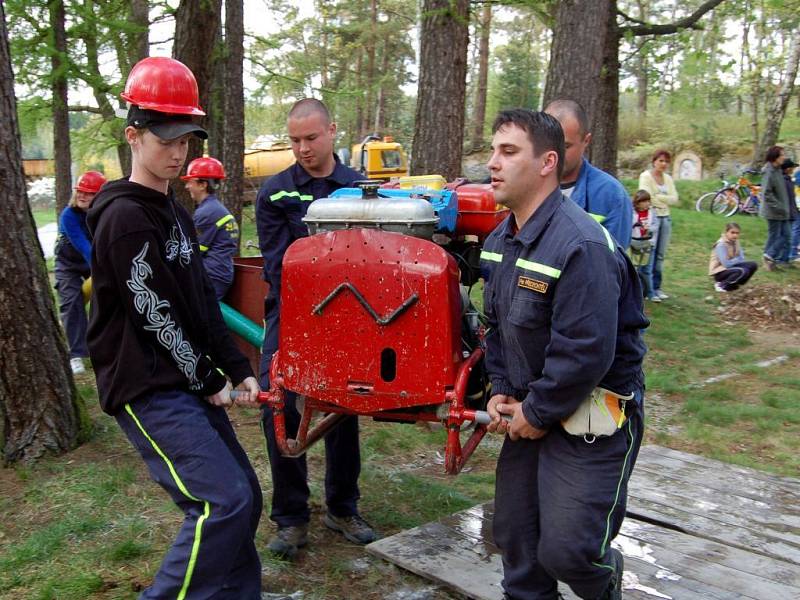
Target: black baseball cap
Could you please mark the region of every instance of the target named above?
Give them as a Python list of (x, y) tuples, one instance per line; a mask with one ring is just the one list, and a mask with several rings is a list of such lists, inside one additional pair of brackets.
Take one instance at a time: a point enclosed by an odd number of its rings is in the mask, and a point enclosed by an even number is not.
[(148, 129), (155, 135), (164, 140), (173, 140), (188, 133), (192, 133), (203, 140), (208, 138), (207, 132), (199, 125), (194, 122), (191, 115), (173, 114), (150, 110), (142, 109), (133, 104), (129, 109), (127, 119), (127, 124), (138, 129)]
[(783, 162), (780, 167), (783, 170), (789, 168), (794, 168), (798, 166), (800, 166), (797, 162), (796, 164), (791, 158), (786, 158)]

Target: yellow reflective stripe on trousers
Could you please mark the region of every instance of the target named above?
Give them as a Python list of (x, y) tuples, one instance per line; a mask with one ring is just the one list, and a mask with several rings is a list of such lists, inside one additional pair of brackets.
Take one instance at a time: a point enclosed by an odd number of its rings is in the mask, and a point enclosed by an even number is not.
[(207, 250), (210, 248), (201, 244), (199, 246), (200, 251), (203, 252), (209, 251)]
[(204, 506), (204, 510), (203, 515), (198, 518), (195, 528), (195, 534), (190, 557), (182, 587), (177, 597), (177, 600), (183, 600), (186, 596), (198, 555), (201, 538), (202, 526), (204, 522), (208, 517), (210, 513), (210, 506), (208, 501), (201, 500), (190, 493), (178, 475), (172, 463), (144, 428), (139, 420), (133, 412), (129, 404), (125, 404), (125, 409), (141, 432), (150, 443), (157, 454), (162, 458), (171, 474), (176, 485), (181, 492), (188, 498), (197, 502), (203, 502)]
[(297, 197), (301, 201), (313, 201), (313, 195), (302, 195), (297, 191), (293, 191), (289, 192), (285, 190), (282, 190), (270, 196), (270, 201), (276, 201), (281, 199), (285, 197)]
[(234, 218), (232, 214), (228, 214), (216, 221), (215, 226), (218, 228)]
[(491, 251), (482, 250), (480, 254), (480, 259), (495, 262), (502, 262), (503, 255), (499, 253), (489, 252)]
[(561, 274), (561, 271), (552, 267), (539, 263), (525, 260), (520, 258), (516, 262), (516, 266), (523, 269), (547, 275), (555, 279), (559, 278)]

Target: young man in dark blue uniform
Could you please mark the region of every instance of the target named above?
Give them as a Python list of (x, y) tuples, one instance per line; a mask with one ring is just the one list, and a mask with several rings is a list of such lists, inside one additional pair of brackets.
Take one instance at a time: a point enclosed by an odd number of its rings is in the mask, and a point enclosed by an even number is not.
[(561, 124), (565, 139), (564, 167), (560, 179), (560, 185), (563, 193), (605, 227), (616, 241), (626, 250), (630, 244), (633, 221), (633, 212), (630, 198), (621, 183), (614, 177), (592, 165), (584, 156), (586, 150), (592, 139), (592, 134), (589, 129), (589, 119), (583, 107), (575, 101), (562, 99), (553, 101), (545, 108), (545, 112), (555, 117)]
[[(333, 151), (336, 129), (324, 104), (316, 99), (299, 100), (288, 113), (287, 127), (296, 163), (265, 182), (257, 197), (256, 215), (260, 247), (264, 260), (264, 277), (271, 287), (265, 302), (265, 333), (260, 370), (260, 382), (264, 389), (269, 388), (269, 371), (273, 355), (278, 347), (281, 276), (282, 259), (289, 245), (295, 240), (309, 235), (303, 219), (311, 202), (323, 197), (362, 178), (361, 174), (343, 165)], [(358, 513), (360, 458), (357, 417), (353, 416), (344, 421), (325, 437), (326, 453), (326, 473), (325, 480), (327, 512), (323, 519), (325, 526), (342, 533), (351, 542), (365, 544), (375, 540), (374, 532)], [(272, 508), (270, 518), (278, 525), (278, 531), (268, 544), (268, 550), (280, 556), (291, 558), (307, 543), (308, 524), (310, 517), (306, 457), (284, 458), (277, 447), (271, 410), (265, 407), (262, 413), (263, 430), (266, 438), (273, 483)], [(294, 437), (301, 417), (295, 407), (296, 395), (287, 392), (285, 413), (287, 436)]]
[(239, 229), (235, 219), (225, 206), (219, 201), (214, 193), (217, 183), (225, 178), (224, 167), (216, 158), (202, 157), (192, 161), (187, 168), (187, 174), (181, 177), (186, 188), (196, 205), (193, 219), (198, 238), (199, 248), (205, 269), (213, 286), (218, 300), (223, 298), (232, 284), (234, 277), (234, 268), (233, 259), (238, 251)]
[(243, 387), (239, 400), (256, 406), (259, 389), (247, 359), (238, 351), (228, 331), (199, 256), (191, 218), (169, 189), (169, 181), (179, 175), (186, 158), (190, 136), (206, 137), (205, 131), (191, 120), (193, 115), (202, 115), (195, 77), (185, 65), (168, 57), (148, 57), (133, 66), (122, 96), (130, 105), (125, 137), (132, 150), (131, 177), (110, 182), (98, 193), (86, 220), (93, 239), (91, 262), (93, 286), (88, 342), (102, 409), (114, 417), (145, 462), (152, 477), (184, 513), (184, 521), (153, 580), (138, 598), (188, 600), (214, 598), (261, 600), (261, 566), (254, 539), (262, 508), (262, 496), (257, 477), (234, 433), (225, 408), (231, 405), (231, 384)]
[[(484, 300), (490, 327), (486, 337), (486, 367), (493, 387), (488, 409), (493, 420), (489, 429), (508, 433), (497, 465), (494, 538), (503, 555), (505, 597), (520, 600), (557, 599), (557, 581), (566, 582), (581, 599), (621, 598), (622, 555), (610, 545), (625, 515), (626, 485), (642, 439), (644, 382), (641, 364), (646, 350), (639, 331), (649, 323), (643, 315), (641, 287), (633, 266), (608, 232), (559, 190), (559, 177), (564, 154), (564, 139), (558, 120), (545, 113), (519, 109), (500, 112), (494, 124), (493, 155), (488, 165), (496, 199), (510, 208), (512, 213), (487, 239), (480, 257), (486, 282)], [(580, 419), (602, 403), (601, 414), (613, 413), (613, 421)], [(510, 422), (501, 419), (502, 414), (513, 417)]]

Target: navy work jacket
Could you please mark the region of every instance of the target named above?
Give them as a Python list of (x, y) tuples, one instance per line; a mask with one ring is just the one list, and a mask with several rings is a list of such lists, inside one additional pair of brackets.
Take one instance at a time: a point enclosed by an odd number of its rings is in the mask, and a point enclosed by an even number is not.
[(311, 177), (303, 167), (296, 163), (265, 181), (257, 195), (256, 206), (256, 218), (260, 249), (264, 260), (264, 278), (270, 285), (270, 296), (279, 296), (281, 270), (283, 257), (291, 242), (308, 235), (307, 225), (302, 221), (311, 202), (317, 199), (327, 197), (335, 190), (345, 187), (350, 187), (353, 182), (363, 179), (363, 175), (343, 165), (334, 153), (335, 167), (330, 176), (319, 178)]
[(234, 278), (234, 266), (233, 259), (238, 250), (239, 229), (234, 217), (220, 201), (213, 195), (209, 195), (196, 207), (193, 217), (193, 221), (197, 232), (199, 247), (205, 269), (210, 278), (230, 284)]
[(481, 257), (482, 272), (485, 280), (484, 309), (489, 321), (485, 363), (492, 385), (492, 394), (506, 394), (522, 401), (524, 414), (529, 424), (546, 430), (572, 414), (597, 385), (621, 394), (627, 394), (643, 387), (642, 363), (646, 350), (640, 331), (650, 325), (643, 312), (642, 290), (638, 277), (630, 261), (608, 232), (577, 205), (555, 189), (515, 235), (513, 213), (486, 238)]

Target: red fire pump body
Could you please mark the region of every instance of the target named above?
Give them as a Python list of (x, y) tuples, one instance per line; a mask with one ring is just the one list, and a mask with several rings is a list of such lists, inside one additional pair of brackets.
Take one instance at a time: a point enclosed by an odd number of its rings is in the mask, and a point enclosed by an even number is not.
[[(458, 473), (486, 432), (485, 425), (477, 425), (462, 447), (460, 433), (463, 423), (475, 420), (476, 411), (464, 406), (468, 377), (483, 356), (480, 348), (465, 357), (461, 347), (461, 301), (457, 263), (444, 249), (429, 241), (396, 233), (356, 228), (318, 234), (296, 241), (287, 251), (283, 262), (281, 320), (279, 350), (272, 359), (271, 389), (261, 396), (273, 408), (276, 436), (283, 455), (299, 456), (347, 415), (362, 415), (390, 421), (445, 421), (447, 428), (445, 466), (447, 473)], [(285, 389), (304, 396), (298, 408), (303, 413), (296, 440), (288, 440), (283, 415)], [(313, 412), (330, 413), (311, 428)]]
[[(370, 416), (378, 420), (403, 422), (436, 421), (446, 424), (445, 470), (451, 475), (459, 472), (486, 432), (487, 413), (480, 411), (486, 387), (479, 376), (476, 395), (474, 387), (483, 353), (477, 343), (464, 343), (465, 295), (460, 286), (461, 274), (455, 256), (430, 239), (435, 220), (417, 211), (428, 206), (424, 200), (369, 200), (359, 198), (349, 200), (328, 199), (313, 203), (306, 219), (312, 235), (295, 241), (283, 256), (279, 348), (273, 357), (270, 376), (271, 388), (259, 396), (273, 411), (277, 442), (284, 456), (299, 456), (348, 415)], [(302, 414), (296, 439), (287, 439), (284, 415), (286, 390), (298, 394), (297, 408)], [(345, 224), (339, 219), (341, 207), (352, 207), (353, 218)], [(410, 212), (387, 226), (387, 216), (407, 207)], [(460, 441), (462, 429), (467, 421), (475, 424), (464, 444)], [(311, 212), (327, 203), (328, 217), (317, 219)], [(474, 189), (475, 200), (486, 203), (483, 189)], [(363, 212), (374, 210), (373, 216), (363, 219)], [(315, 412), (326, 415), (313, 423)], [(471, 390), (467, 407), (468, 383)]]

